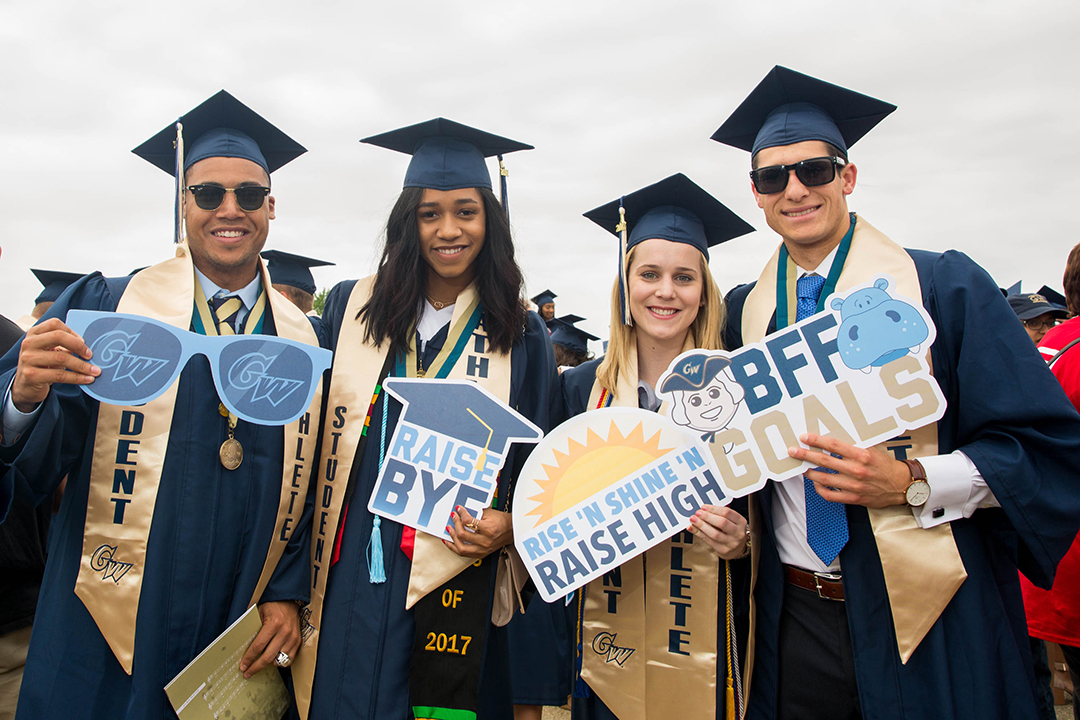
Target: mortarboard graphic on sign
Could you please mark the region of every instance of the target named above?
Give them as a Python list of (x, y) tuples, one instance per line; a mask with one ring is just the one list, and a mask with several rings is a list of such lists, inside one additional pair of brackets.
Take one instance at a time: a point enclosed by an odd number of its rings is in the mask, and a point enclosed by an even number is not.
[(368, 504), (370, 512), (439, 537), (450, 539), (445, 531), (451, 512), (458, 505), (477, 516), (492, 503), (497, 486), (497, 478), (511, 444), (515, 442), (535, 443), (543, 437), (542, 430), (480, 386), (468, 380), (389, 378), (383, 384), (384, 389), (403, 404), (402, 414), (387, 447), (386, 456)]

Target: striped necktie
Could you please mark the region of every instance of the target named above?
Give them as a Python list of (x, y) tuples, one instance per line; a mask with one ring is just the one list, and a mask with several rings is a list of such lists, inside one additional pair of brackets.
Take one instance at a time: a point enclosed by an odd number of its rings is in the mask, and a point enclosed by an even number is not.
[(223, 297), (215, 296), (209, 300), (210, 307), (217, 321), (219, 335), (224, 336), (237, 334), (237, 319), (239, 312), (243, 306), (238, 296), (231, 295)]
[[(846, 517), (846, 507), (842, 504), (825, 500), (818, 493), (812, 481), (804, 475), (807, 533), (807, 540), (810, 547), (826, 566), (830, 565), (848, 540), (848, 529)], [(818, 275), (805, 275), (797, 281), (796, 321), (800, 321), (816, 313), (818, 301), (826, 279)]]

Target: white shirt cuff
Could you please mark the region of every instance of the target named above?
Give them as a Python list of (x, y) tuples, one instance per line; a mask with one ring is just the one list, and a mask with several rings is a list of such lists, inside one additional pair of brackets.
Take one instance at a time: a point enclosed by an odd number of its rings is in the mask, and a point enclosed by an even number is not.
[(7, 447), (14, 445), (25, 431), (32, 426), (41, 410), (42, 404), (40, 404), (29, 413), (23, 413), (16, 408), (11, 397), (11, 386), (15, 378), (5, 390), (2, 415), (2, 423), (3, 435), (0, 441), (0, 446)]
[(930, 528), (951, 521), (969, 517), (979, 508), (1000, 506), (975, 464), (961, 451), (956, 450), (952, 454), (918, 458), (925, 469), (931, 492), (928, 500), (923, 506), (911, 509), (915, 519), (920, 528)]

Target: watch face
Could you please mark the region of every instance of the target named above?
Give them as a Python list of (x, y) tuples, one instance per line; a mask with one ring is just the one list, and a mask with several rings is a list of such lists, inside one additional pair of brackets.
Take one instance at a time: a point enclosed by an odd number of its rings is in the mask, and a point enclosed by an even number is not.
[(922, 506), (929, 499), (930, 493), (930, 488), (928, 483), (924, 481), (919, 480), (911, 483), (906, 491), (906, 500), (909, 505), (916, 507)]

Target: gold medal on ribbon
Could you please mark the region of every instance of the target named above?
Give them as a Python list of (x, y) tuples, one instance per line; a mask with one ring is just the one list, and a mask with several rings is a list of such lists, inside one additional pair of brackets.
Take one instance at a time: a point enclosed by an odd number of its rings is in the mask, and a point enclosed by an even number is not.
[(236, 469), (241, 465), (243, 457), (243, 448), (239, 441), (235, 439), (234, 434), (235, 428), (238, 420), (236, 416), (230, 413), (223, 405), (219, 403), (219, 412), (228, 417), (228, 430), (229, 436), (221, 445), (219, 451), (219, 457), (222, 464), (225, 468), (231, 471)]

